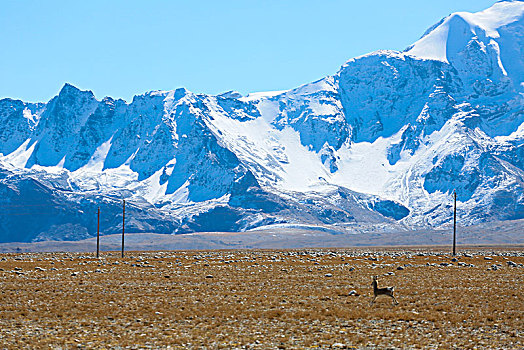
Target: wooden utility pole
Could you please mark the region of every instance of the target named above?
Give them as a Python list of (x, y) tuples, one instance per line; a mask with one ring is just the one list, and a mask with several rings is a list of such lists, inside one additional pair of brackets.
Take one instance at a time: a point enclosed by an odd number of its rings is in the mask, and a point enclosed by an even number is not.
[(453, 256), (457, 255), (456, 254), (456, 209), (457, 195), (455, 190), (454, 193), (454, 215), (453, 234)]
[(97, 215), (97, 248), (96, 257), (99, 258), (99, 240), (100, 216), (100, 208), (98, 208)]
[(122, 232), (122, 244), (121, 257), (124, 258), (124, 241), (125, 223), (125, 200), (123, 200), (123, 215)]

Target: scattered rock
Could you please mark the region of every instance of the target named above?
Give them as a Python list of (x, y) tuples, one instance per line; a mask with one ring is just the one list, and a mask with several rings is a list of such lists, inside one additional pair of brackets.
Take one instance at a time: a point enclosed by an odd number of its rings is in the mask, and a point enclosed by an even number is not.
[(402, 266), (399, 266), (398, 265), (397, 270), (403, 270), (406, 269)]
[(358, 292), (355, 290), (351, 290), (348, 294), (348, 296), (359, 296)]
[(324, 277), (330, 277), (334, 276), (330, 273), (328, 273), (324, 275), (326, 276)]
[(214, 278), (213, 275), (205, 275), (207, 276), (205, 277), (210, 279)]

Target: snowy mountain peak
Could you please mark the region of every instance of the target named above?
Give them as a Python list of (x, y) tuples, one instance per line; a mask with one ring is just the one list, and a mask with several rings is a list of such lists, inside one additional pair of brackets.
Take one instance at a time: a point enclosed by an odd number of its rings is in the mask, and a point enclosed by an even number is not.
[(217, 95), (218, 97), (227, 98), (231, 98), (236, 99), (244, 97), (237, 91), (232, 90), (225, 92), (218, 95)]
[(443, 19), (436, 25), (429, 30), (425, 35), (406, 50), (407, 53), (422, 58), (439, 60), (449, 62), (450, 56), (454, 53), (451, 49), (465, 39), (471, 38), (473, 36), (478, 36), (482, 39), (496, 39), (500, 38), (499, 30), (511, 24), (518, 25), (522, 25), (522, 21), (524, 17), (524, 1), (501, 1), (496, 3), (491, 7), (487, 9), (476, 13), (460, 12), (454, 13)]
[(271, 225), (308, 225), (343, 232), (446, 226), (452, 217), (450, 204), (452, 191), (458, 191), (460, 223), (473, 224), (488, 221), (524, 218), (524, 1), (502, 1), (479, 13), (455, 13), (441, 20), (405, 52), (382, 50), (348, 60), (335, 75), (288, 90), (241, 95), (233, 90), (217, 95), (196, 94), (184, 89), (151, 91), (134, 97), (131, 103), (106, 97), (99, 102), (92, 93), (65, 83), (59, 94), (46, 104), (32, 104), (10, 99), (0, 99), (0, 197), (10, 205), (34, 200), (59, 209), (36, 221), (17, 220), (17, 212), (1, 214), (0, 240), (31, 240), (40, 237), (59, 238), (74, 226), (82, 236), (96, 234), (90, 214), (100, 205), (109, 213), (103, 227), (105, 234), (118, 231), (121, 197), (130, 201), (131, 231), (172, 233), (219, 230), (236, 231)]
[(476, 73), (480, 76), (486, 76), (492, 80), (498, 80), (502, 77), (509, 77), (517, 91), (524, 91), (522, 84), (524, 80), (524, 37), (522, 33), (524, 29), (524, 1), (502, 1), (485, 10), (476, 13), (460, 12), (454, 13), (445, 18), (434, 26), (420, 39), (404, 51), (407, 54), (418, 58), (441, 61), (450, 64), (461, 72)]
[(94, 98), (94, 95), (92, 91), (88, 90), (82, 90), (73, 85), (69, 83), (65, 83), (58, 95), (60, 97), (83, 95), (89, 98)]

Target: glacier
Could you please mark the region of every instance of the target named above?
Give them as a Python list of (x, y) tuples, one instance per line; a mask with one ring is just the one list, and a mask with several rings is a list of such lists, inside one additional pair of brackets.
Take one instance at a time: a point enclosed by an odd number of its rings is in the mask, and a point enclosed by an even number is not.
[(341, 233), (401, 230), (447, 227), (452, 219), (452, 193), (457, 191), (459, 222), (463, 225), (524, 218), (524, 1), (499, 1), (490, 8), (477, 13), (457, 12), (441, 20), (405, 51), (381, 50), (348, 60), (336, 74), (291, 90), (247, 94), (230, 91), (215, 96), (195, 93), (182, 88), (171, 91), (153, 91), (135, 96), (131, 102), (108, 97), (98, 100), (93, 93), (65, 84), (57, 96), (46, 103), (31, 103), (5, 98), (0, 101), (0, 242), (81, 239), (96, 235), (96, 207), (102, 209), (101, 228), (103, 235), (121, 231), (121, 201), (126, 200), (127, 229), (131, 232), (180, 233), (211, 231), (235, 232), (273, 226), (314, 227)]

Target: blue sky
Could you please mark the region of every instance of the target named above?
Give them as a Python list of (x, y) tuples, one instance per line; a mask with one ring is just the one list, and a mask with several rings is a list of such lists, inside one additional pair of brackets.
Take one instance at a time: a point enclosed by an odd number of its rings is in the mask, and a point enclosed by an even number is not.
[(98, 99), (106, 96), (119, 97), (130, 101), (133, 95), (152, 90), (168, 90), (183, 86), (194, 92), (214, 94), (234, 89), (242, 93), (289, 89), (335, 73), (347, 59), (379, 49), (402, 50), (420, 37), (427, 28), (451, 12), (464, 11), (476, 12), (492, 5), (494, 0), (441, 0), (437, 1), (403, 0), (346, 1), (336, 0), (310, 1), (306, 0), (214, 1), (133, 1), (60, 1), (0, 0), (0, 97), (18, 98), (27, 101), (46, 101), (57, 94), (63, 84), (67, 81), (80, 88), (92, 90)]

